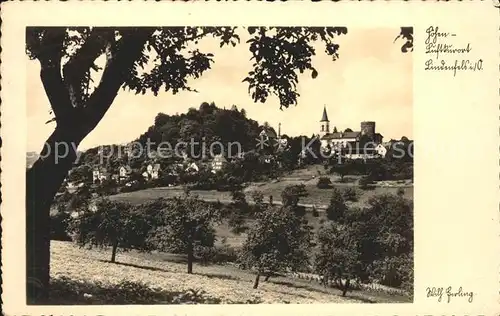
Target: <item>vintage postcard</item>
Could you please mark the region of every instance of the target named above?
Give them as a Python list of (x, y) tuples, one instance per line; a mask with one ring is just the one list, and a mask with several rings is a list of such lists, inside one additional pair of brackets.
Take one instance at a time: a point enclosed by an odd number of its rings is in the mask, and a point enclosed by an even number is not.
[(189, 315), (345, 314), (368, 315), (497, 315), (500, 310), (499, 168), (500, 120), (500, 4), (496, 1), (442, 2), (302, 2), (133, 2), (11, 2), (2, 4), (1, 78), (2, 310), (8, 315)]

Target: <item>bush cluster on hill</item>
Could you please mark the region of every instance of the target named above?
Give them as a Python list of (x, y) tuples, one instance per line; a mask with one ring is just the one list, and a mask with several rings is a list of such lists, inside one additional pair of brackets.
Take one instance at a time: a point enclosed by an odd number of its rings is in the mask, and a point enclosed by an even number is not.
[(321, 189), (325, 189), (330, 188), (332, 183), (331, 182), (330, 178), (326, 177), (320, 177), (318, 180), (317, 184), (316, 186)]

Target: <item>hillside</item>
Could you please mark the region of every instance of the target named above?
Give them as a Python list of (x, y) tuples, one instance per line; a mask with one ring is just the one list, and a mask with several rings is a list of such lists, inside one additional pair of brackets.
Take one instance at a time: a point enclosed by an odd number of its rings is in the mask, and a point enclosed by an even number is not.
[(339, 290), (324, 287), (309, 281), (284, 277), (271, 278), (268, 282), (262, 282), (257, 290), (252, 289), (254, 275), (247, 271), (243, 271), (234, 267), (213, 265), (203, 266), (195, 263), (193, 275), (185, 273), (186, 268), (182, 257), (171, 256), (164, 254), (143, 254), (135, 252), (119, 253), (115, 264), (109, 263), (109, 250), (82, 249), (69, 242), (51, 241), (51, 267), (52, 289), (51, 298), (52, 304), (110, 304), (110, 298), (117, 303), (121, 301), (131, 304), (146, 301), (150, 304), (168, 304), (176, 301), (172, 293), (192, 290), (196, 292), (203, 291), (216, 302), (226, 303), (250, 301), (254, 303), (353, 303), (370, 302), (374, 303), (401, 302), (410, 302), (408, 298), (380, 293), (361, 291), (355, 291), (342, 298)]
[[(162, 144), (161, 150), (172, 149), (168, 154), (174, 154), (174, 160), (182, 158), (182, 153), (186, 153), (190, 157), (200, 159), (201, 155), (209, 156), (219, 154), (221, 148), (226, 154), (230, 143), (238, 143), (243, 151), (255, 149), (255, 140), (263, 127), (258, 122), (247, 117), (244, 109), (239, 110), (233, 105), (232, 109), (219, 108), (213, 103), (204, 102), (197, 108), (191, 108), (185, 113), (170, 115), (158, 112), (153, 124), (133, 141), (135, 146), (140, 144), (142, 150), (133, 149), (133, 158), (127, 157), (118, 149), (118, 145), (108, 145), (103, 147), (112, 149), (111, 154), (107, 154), (105, 163), (107, 168), (116, 169), (120, 164), (127, 163), (134, 169), (140, 169), (141, 165), (151, 157), (152, 151), (158, 150), (157, 145)], [(101, 163), (98, 156), (98, 147), (85, 151), (81, 157), (80, 164), (96, 165)], [(210, 147), (214, 142), (223, 147), (215, 146), (212, 154)], [(200, 149), (203, 142), (208, 148), (203, 153)], [(163, 159), (162, 164), (169, 164), (172, 159)], [(274, 132), (273, 128), (263, 123), (266, 127)], [(180, 148), (175, 146), (181, 144)]]

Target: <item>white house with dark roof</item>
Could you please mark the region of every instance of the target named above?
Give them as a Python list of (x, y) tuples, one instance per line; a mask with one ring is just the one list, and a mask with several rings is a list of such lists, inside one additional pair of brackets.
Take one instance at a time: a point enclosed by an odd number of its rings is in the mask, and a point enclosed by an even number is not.
[(146, 181), (150, 179), (152, 180), (154, 179), (158, 179), (161, 168), (160, 164), (148, 164), (145, 171), (142, 174)]
[(268, 126), (269, 127), (264, 126), (259, 134), (259, 137), (264, 140), (276, 139), (277, 137), (277, 135), (274, 129), (273, 128)]
[(119, 175), (120, 179), (125, 179), (129, 177), (132, 172), (132, 169), (127, 165), (123, 166), (122, 165), (119, 169)]
[(93, 180), (94, 184), (97, 180), (102, 181), (108, 179), (110, 176), (106, 168), (100, 167), (98, 167), (93, 169)]
[(214, 157), (211, 163), (212, 171), (216, 172), (222, 170), (222, 169), (228, 162), (226, 158), (222, 155), (219, 154)]

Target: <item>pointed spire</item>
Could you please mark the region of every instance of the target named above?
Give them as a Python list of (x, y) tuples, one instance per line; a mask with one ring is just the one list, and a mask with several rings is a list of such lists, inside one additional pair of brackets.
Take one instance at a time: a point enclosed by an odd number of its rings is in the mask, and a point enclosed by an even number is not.
[(322, 122), (324, 121), (329, 122), (326, 109), (326, 105), (325, 104), (324, 109), (321, 121)]

